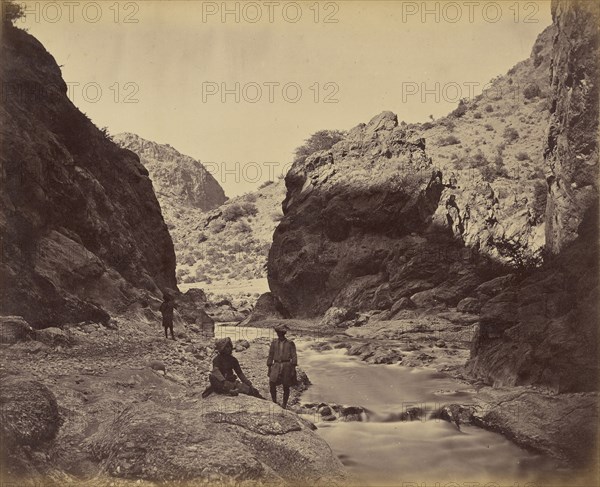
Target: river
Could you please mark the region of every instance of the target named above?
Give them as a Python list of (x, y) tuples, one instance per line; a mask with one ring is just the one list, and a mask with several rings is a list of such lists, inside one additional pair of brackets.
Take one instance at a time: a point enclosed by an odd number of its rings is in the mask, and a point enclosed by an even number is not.
[[(417, 406), (429, 412), (446, 403), (457, 402), (463, 404), (470, 403), (475, 392), (469, 385), (430, 369), (405, 367), (400, 365), (382, 365), (366, 364), (355, 357), (347, 356), (344, 350), (316, 351), (310, 347), (313, 340), (302, 337), (292, 337), (297, 345), (300, 366), (307, 374), (313, 384), (302, 396), (302, 403), (320, 402), (362, 406), (369, 411), (367, 422), (320, 422), (318, 416), (306, 417), (318, 426), (317, 432), (324, 438), (355, 478), (358, 484), (376, 486), (403, 485), (407, 487), (477, 486), (487, 484), (492, 487), (541, 485), (542, 479), (552, 475), (552, 461), (522, 449), (501, 435), (472, 426), (462, 425), (460, 431), (452, 424), (440, 420), (392, 421), (393, 417), (411, 407)], [(266, 337), (266, 329), (232, 330), (231, 337)], [(225, 327), (219, 327), (218, 336), (229, 335)]]

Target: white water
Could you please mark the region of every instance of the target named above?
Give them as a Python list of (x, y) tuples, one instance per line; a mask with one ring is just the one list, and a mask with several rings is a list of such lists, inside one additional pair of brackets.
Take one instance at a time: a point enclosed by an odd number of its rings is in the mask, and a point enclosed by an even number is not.
[[(303, 394), (301, 403), (320, 402), (362, 406), (370, 411), (368, 422), (322, 422), (318, 416), (306, 417), (319, 426), (317, 432), (325, 439), (353, 475), (359, 485), (419, 487), (455, 487), (484, 485), (494, 481), (487, 487), (538, 485), (541, 478), (550, 473), (551, 461), (521, 449), (502, 436), (476, 427), (463, 425), (460, 432), (454, 425), (444, 421), (427, 419), (412, 421), (381, 422), (391, 415), (401, 413), (409, 407), (418, 406), (429, 412), (446, 403), (469, 403), (473, 393), (467, 385), (429, 369), (404, 367), (399, 365), (373, 365), (345, 355), (343, 350), (317, 352), (310, 348), (311, 341), (295, 337), (298, 353), (299, 365), (308, 375), (313, 385)], [(218, 336), (228, 335), (234, 338), (272, 337), (271, 330), (247, 328), (219, 327)]]

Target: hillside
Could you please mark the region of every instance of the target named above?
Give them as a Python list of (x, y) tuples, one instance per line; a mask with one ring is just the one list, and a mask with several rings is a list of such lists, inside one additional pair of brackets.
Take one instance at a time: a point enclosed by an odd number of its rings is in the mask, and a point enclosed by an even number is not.
[[(464, 100), (449, 116), (430, 122), (410, 126), (417, 134), (425, 138), (428, 156), (432, 158), (433, 165), (441, 170), (448, 180), (455, 176), (458, 188), (451, 188), (461, 212), (469, 205), (471, 209), (477, 206), (477, 189), (488, 185), (497, 201), (492, 210), (502, 229), (494, 235), (516, 240), (534, 252), (543, 247), (546, 198), (547, 193), (544, 171), (544, 142), (550, 114), (550, 83), (549, 74), (553, 35), (556, 31), (555, 26), (549, 26), (538, 36), (529, 58), (517, 64), (505, 74), (492, 80), (482, 94), (471, 100)], [(474, 218), (472, 210), (469, 225), (464, 231), (462, 237), (468, 245), (484, 247), (488, 252), (499, 257), (494, 248), (481, 239), (483, 223), (488, 216), (490, 208), (480, 208), (480, 215)], [(531, 229), (525, 234), (520, 230), (525, 228), (528, 220)]]
[(130, 133), (121, 133), (113, 137), (120, 146), (136, 153), (150, 174), (163, 214), (173, 240), (177, 259), (177, 279), (180, 284), (202, 283), (209, 284), (215, 281), (242, 281), (266, 278), (266, 260), (273, 232), (282, 215), (281, 204), (285, 194), (283, 180), (265, 183), (256, 191), (228, 200), (219, 184), (200, 162), (179, 152), (168, 144), (159, 144)]
[(234, 198), (211, 212), (200, 215), (189, 214), (181, 217), (179, 226), (172, 229), (178, 261), (177, 277), (180, 283), (202, 282), (209, 284), (215, 281), (240, 281), (265, 278), (267, 257), (275, 227), (282, 217), (281, 203), (285, 195), (284, 181), (279, 179), (274, 182), (263, 184), (257, 191)]
[(40, 326), (89, 320), (107, 322), (111, 314), (120, 312), (134, 303), (147, 302), (150, 296), (158, 297), (163, 289), (176, 287), (173, 244), (164, 221), (147, 171), (133, 152), (121, 149), (76, 108), (67, 96), (67, 88), (56, 61), (34, 37), (4, 21), (2, 36), (0, 78), (4, 87), (13, 87), (17, 95), (5, 97), (0, 109), (2, 145), (0, 160), (2, 177), (2, 197), (0, 201), (0, 221), (3, 249), (0, 279), (2, 283), (1, 313), (23, 316), (31, 324)]

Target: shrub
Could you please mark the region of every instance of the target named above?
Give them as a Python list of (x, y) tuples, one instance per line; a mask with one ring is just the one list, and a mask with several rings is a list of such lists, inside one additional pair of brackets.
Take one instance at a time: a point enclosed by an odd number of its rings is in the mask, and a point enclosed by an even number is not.
[(294, 163), (303, 163), (308, 156), (316, 152), (329, 149), (338, 142), (345, 136), (345, 132), (334, 130), (322, 130), (312, 134), (308, 139), (304, 140), (304, 144), (295, 149), (294, 154), (295, 154)]
[(521, 151), (516, 154), (516, 159), (519, 161), (531, 160), (527, 152), (525, 152)]
[(455, 123), (449, 118), (443, 118), (440, 123), (450, 132), (452, 132), (455, 128)]
[(503, 133), (503, 136), (508, 143), (511, 143), (515, 141), (519, 138), (519, 134), (517, 130), (512, 127), (506, 127), (506, 128)]
[(461, 99), (456, 109), (452, 112), (451, 111), (451, 116), (455, 117), (456, 118), (461, 118), (467, 111), (467, 105), (465, 99)]
[(252, 230), (251, 226), (245, 222), (241, 221), (238, 222), (237, 221), (233, 227), (233, 231), (237, 233), (250, 233)]
[(499, 254), (507, 259), (510, 265), (511, 265), (520, 271), (527, 271), (539, 267), (542, 263), (542, 250), (535, 251), (535, 252), (528, 248), (527, 244), (514, 239), (508, 239), (503, 237), (492, 241)]
[(16, 20), (25, 16), (25, 12), (22, 4), (18, 4), (11, 1), (7, 2), (2, 2), (2, 22), (13, 22)]
[(486, 130), (487, 131), (494, 131), (494, 130), (493, 126), (489, 124), (485, 124), (484, 127)]
[(474, 116), (475, 119), (481, 119), (482, 117), (481, 113), (479, 112), (475, 112), (473, 116)]
[(263, 189), (274, 183), (272, 180), (268, 180), (259, 185), (258, 190)]
[(428, 130), (434, 127), (434, 124), (430, 122), (426, 122), (420, 125), (423, 130)]
[(236, 203), (229, 205), (223, 210), (222, 214), (222, 218), (226, 221), (236, 221), (240, 218), (244, 216), (255, 216), (258, 211), (255, 205), (251, 202), (245, 202), (240, 204)]
[(494, 111), (493, 106), (490, 104), (489, 104), (485, 107), (485, 111), (488, 113), (490, 113)]
[(537, 84), (533, 83), (530, 84), (524, 88), (523, 93), (524, 97), (528, 100), (533, 98), (538, 97), (541, 95), (541, 90)]
[(445, 137), (441, 137), (438, 141), (439, 146), (444, 146), (455, 145), (460, 144), (460, 140), (455, 136), (451, 134)]
[(489, 164), (489, 162), (485, 156), (481, 151), (479, 151), (474, 154), (470, 156), (470, 161), (469, 166), (473, 168), (475, 168), (485, 166)]

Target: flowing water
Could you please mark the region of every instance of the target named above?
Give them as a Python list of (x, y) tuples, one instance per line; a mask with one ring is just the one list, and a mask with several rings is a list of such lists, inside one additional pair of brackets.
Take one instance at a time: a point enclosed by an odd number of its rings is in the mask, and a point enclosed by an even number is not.
[[(462, 425), (460, 432), (454, 425), (444, 421), (424, 418), (416, 421), (393, 421), (394, 417), (408, 408), (416, 406), (430, 412), (443, 404), (455, 402), (466, 404), (472, 401), (474, 392), (469, 385), (429, 369), (404, 367), (400, 365), (379, 365), (367, 364), (354, 357), (346, 356), (343, 350), (315, 351), (310, 348), (311, 340), (295, 337), (300, 366), (308, 375), (313, 385), (302, 395), (302, 403), (330, 403), (361, 406), (369, 411), (367, 422), (320, 422), (318, 416), (306, 417), (318, 426), (317, 432), (323, 437), (361, 485), (403, 485), (407, 487), (478, 486), (527, 486), (540, 485), (541, 478), (551, 475), (552, 463), (543, 457), (523, 450), (502, 436), (473, 426)], [(268, 330), (247, 328), (242, 333), (239, 329), (232, 331), (231, 338), (243, 336), (248, 339), (270, 336)], [(226, 328), (220, 327), (219, 336), (228, 335)]]

